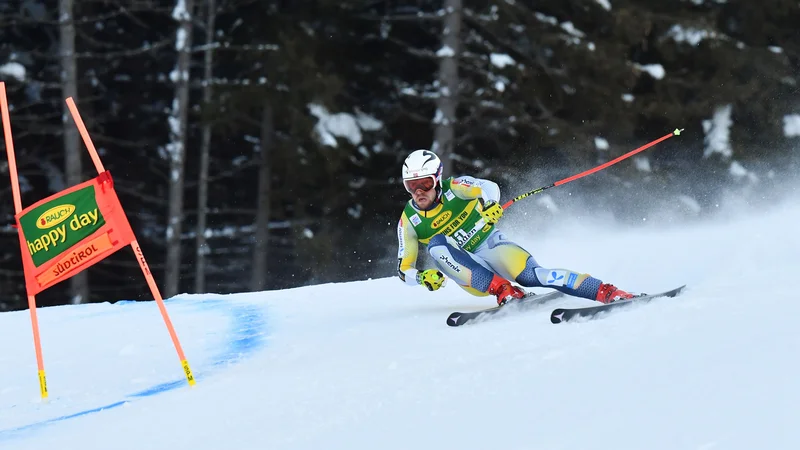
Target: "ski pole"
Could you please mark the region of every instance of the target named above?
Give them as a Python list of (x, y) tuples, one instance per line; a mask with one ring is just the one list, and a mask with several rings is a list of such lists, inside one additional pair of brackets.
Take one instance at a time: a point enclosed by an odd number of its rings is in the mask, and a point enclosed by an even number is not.
[(502, 206), (505, 210), (512, 204), (517, 201), (532, 195), (540, 193), (550, 188), (562, 185), (599, 171), (657, 144), (673, 136), (679, 136), (684, 129), (675, 129), (674, 131), (660, 138), (607, 162), (590, 169), (555, 182), (549, 185), (535, 189), (511, 199)]

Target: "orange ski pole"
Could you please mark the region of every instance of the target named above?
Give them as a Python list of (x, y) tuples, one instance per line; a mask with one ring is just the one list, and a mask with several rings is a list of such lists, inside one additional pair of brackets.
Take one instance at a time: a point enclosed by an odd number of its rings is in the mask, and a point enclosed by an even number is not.
[(533, 190), (518, 196), (510, 200), (503, 205), (503, 208), (506, 209), (515, 202), (532, 195), (540, 193), (550, 188), (562, 185), (599, 171), (630, 157), (640, 152), (674, 136), (679, 136), (684, 129), (675, 129), (674, 131), (662, 137), (640, 147), (612, 160), (590, 169), (555, 182), (549, 185), (542, 187)]

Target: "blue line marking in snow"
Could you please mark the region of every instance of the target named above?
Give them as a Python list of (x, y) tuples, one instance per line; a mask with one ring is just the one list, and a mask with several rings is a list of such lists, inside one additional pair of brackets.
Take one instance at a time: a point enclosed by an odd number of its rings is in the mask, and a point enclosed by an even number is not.
[[(211, 368), (197, 372), (195, 377), (198, 381), (215, 370), (239, 362), (248, 357), (264, 345), (266, 325), (266, 320), (260, 308), (253, 305), (231, 305), (223, 300), (201, 300), (195, 304), (205, 309), (217, 309), (231, 316), (233, 320), (232, 326), (233, 330), (223, 351), (211, 360), (210, 364)], [(33, 431), (52, 424), (116, 408), (139, 398), (147, 397), (170, 391), (187, 385), (184, 377), (178, 380), (162, 383), (128, 395), (126, 399), (103, 406), (29, 424), (6, 430), (0, 430), (0, 441), (20, 436), (26, 432)], [(117, 302), (125, 304), (130, 302)]]

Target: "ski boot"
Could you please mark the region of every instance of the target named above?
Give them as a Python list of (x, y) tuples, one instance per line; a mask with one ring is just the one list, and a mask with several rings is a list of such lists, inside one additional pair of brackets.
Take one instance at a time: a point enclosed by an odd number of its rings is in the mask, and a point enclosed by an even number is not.
[(607, 304), (611, 303), (618, 300), (625, 299), (629, 299), (635, 297), (635, 295), (622, 290), (618, 288), (612, 284), (608, 283), (600, 284), (596, 298), (596, 300), (602, 303)]
[(502, 306), (511, 300), (524, 298), (525, 294), (524, 291), (512, 285), (509, 281), (502, 278), (497, 275), (494, 275), (491, 281), (488, 289), (488, 293), (497, 297), (497, 302), (498, 306)]

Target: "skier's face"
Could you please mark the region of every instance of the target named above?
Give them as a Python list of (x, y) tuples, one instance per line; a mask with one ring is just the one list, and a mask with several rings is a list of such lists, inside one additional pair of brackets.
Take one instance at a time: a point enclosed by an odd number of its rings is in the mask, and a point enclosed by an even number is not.
[(436, 190), (432, 186), (430, 189), (426, 190), (419, 188), (411, 192), (414, 201), (420, 208), (425, 209), (431, 206), (435, 200), (436, 196)]

